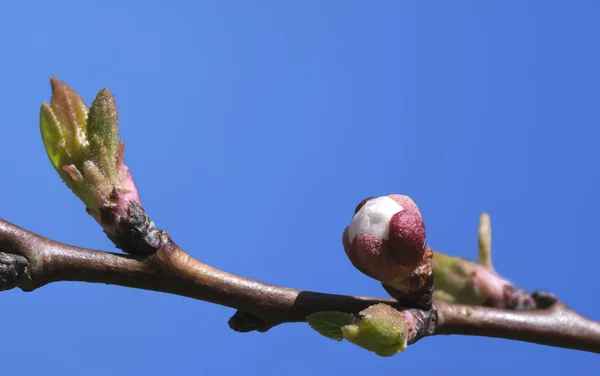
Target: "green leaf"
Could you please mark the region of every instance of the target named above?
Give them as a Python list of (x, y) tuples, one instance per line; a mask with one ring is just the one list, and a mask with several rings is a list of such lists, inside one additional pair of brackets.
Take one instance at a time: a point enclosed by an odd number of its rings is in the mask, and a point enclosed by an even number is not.
[(71, 157), (65, 146), (65, 138), (57, 118), (50, 106), (46, 103), (42, 103), (40, 114), (40, 128), (45, 148), (50, 159), (53, 165), (59, 172), (63, 165), (69, 164)]
[(101, 170), (105, 174), (108, 176), (113, 185), (118, 185), (118, 179), (116, 167), (116, 157), (119, 144), (118, 121), (118, 113), (114, 97), (107, 89), (103, 89), (98, 94), (93, 102), (88, 115), (87, 124), (87, 129), (90, 146), (91, 158)]
[[(82, 99), (71, 87), (52, 76), (50, 80), (52, 89), (52, 95), (50, 104), (47, 108), (43, 108), (42, 117), (54, 124), (60, 129), (60, 141), (64, 143), (64, 150), (70, 155), (71, 161), (62, 163), (64, 165), (73, 163), (79, 167), (85, 158), (87, 152), (88, 142), (86, 134), (86, 122), (88, 109)], [(50, 115), (49, 110), (53, 113)]]
[(481, 213), (480, 220), (478, 230), (478, 247), (479, 245), (478, 263), (484, 267), (489, 270), (493, 270), (491, 258), (491, 248), (492, 234), (491, 221), (490, 216), (486, 213)]
[(310, 327), (322, 335), (339, 342), (344, 339), (342, 328), (343, 326), (352, 324), (353, 320), (353, 315), (351, 314), (339, 312), (318, 312), (307, 317)]
[(382, 357), (388, 357), (404, 351), (407, 347), (407, 342), (409, 330), (404, 317), (402, 313), (387, 305), (383, 304), (376, 304), (362, 311), (358, 317), (351, 325), (347, 325), (342, 328), (344, 338), (356, 345), (373, 352)]

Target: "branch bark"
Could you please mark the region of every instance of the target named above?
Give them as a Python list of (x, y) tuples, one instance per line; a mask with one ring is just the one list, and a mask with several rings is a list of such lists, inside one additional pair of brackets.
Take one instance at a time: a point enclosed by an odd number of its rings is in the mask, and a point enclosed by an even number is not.
[[(383, 298), (348, 296), (305, 291), (271, 285), (221, 271), (192, 258), (168, 238), (153, 255), (123, 255), (70, 246), (37, 235), (0, 219), (0, 290), (18, 287), (25, 291), (32, 291), (49, 283), (63, 281), (75, 281), (110, 284), (174, 294), (230, 307), (239, 310), (228, 322), (233, 329), (242, 332), (254, 330), (265, 331), (281, 323), (304, 322), (309, 314), (325, 311), (356, 313), (376, 303), (387, 303), (398, 309), (405, 309), (398, 301)], [(432, 312), (414, 342), (425, 336), (441, 334), (460, 334), (503, 338), (600, 353), (600, 323), (579, 315), (559, 302), (545, 300), (549, 307), (527, 312), (436, 302)]]
[(433, 334), (456, 334), (493, 337), (509, 339), (571, 349), (600, 353), (600, 323), (580, 315), (570, 309), (561, 302), (557, 301), (548, 308), (529, 311), (513, 311), (501, 309), (492, 309), (484, 307), (459, 305), (440, 302), (436, 303), (436, 309), (438, 320)]

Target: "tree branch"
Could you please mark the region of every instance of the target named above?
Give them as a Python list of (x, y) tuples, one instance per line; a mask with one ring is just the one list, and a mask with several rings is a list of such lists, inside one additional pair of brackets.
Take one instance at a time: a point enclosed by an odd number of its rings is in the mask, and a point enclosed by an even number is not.
[[(264, 331), (281, 323), (306, 321), (306, 317), (314, 312), (333, 310), (356, 312), (380, 302), (395, 304), (396, 300), (345, 296), (310, 292), (275, 286), (231, 274), (214, 268), (191, 257), (170, 241), (151, 256), (115, 254), (67, 245), (45, 238), (0, 219), (0, 254), (6, 259), (26, 259), (26, 267), (0, 269), (0, 282), (4, 276), (5, 269), (14, 274), (13, 269), (20, 269), (20, 275), (12, 278), (10, 284), (0, 284), (0, 290), (18, 287), (25, 291), (32, 291), (49, 283), (63, 281), (74, 281), (109, 284), (173, 294), (209, 302), (237, 309), (245, 314), (235, 316), (231, 323), (237, 331), (259, 330)], [(250, 327), (244, 327), (242, 317)]]
[[(387, 303), (398, 309), (405, 309), (396, 300), (380, 298), (347, 296), (304, 291), (275, 286), (223, 272), (192, 258), (168, 238), (154, 254), (148, 256), (116, 254), (70, 246), (37, 235), (0, 219), (0, 290), (18, 287), (25, 291), (32, 291), (49, 283), (61, 281), (78, 281), (110, 284), (168, 293), (192, 298), (230, 307), (238, 310), (229, 323), (233, 329), (241, 332), (254, 330), (265, 331), (279, 324), (293, 322), (304, 322), (310, 314), (325, 311), (356, 313), (376, 303)], [(600, 323), (580, 316), (559, 302), (544, 301), (549, 308), (525, 312), (482, 307), (466, 306), (436, 301), (432, 315), (425, 311), (423, 325), (413, 342), (427, 335), (446, 334), (461, 334), (504, 338), (600, 353)]]
[(529, 311), (513, 311), (501, 309), (492, 309), (484, 307), (459, 305), (442, 302), (436, 302), (437, 323), (432, 334), (458, 334), (502, 338), (596, 353), (600, 353), (600, 323), (580, 315), (570, 309), (562, 303), (558, 301), (548, 308)]

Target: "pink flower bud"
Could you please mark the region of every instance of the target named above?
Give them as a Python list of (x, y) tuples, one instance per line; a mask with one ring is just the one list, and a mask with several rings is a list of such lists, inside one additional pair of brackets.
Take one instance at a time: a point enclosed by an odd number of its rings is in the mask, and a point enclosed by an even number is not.
[(363, 273), (377, 280), (384, 282), (398, 281), (409, 276), (417, 268), (426, 261), (426, 232), (424, 222), (418, 207), (410, 197), (394, 194), (365, 200), (358, 205), (356, 212), (350, 224), (344, 231), (343, 240), (345, 251), (353, 265)]

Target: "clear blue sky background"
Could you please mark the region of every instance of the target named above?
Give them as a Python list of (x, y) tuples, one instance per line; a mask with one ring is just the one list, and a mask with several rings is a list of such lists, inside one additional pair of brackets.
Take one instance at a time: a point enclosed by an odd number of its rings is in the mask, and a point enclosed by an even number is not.
[[(593, 1), (414, 2), (402, 1), (101, 1), (7, 1), (0, 4), (0, 98), (3, 171), (0, 189), (0, 217), (59, 241), (105, 250), (115, 250), (78, 200), (63, 185), (44, 153), (38, 126), (39, 103), (50, 98), (49, 76), (53, 74), (72, 85), (90, 103), (99, 89), (107, 87), (116, 95), (127, 157), (148, 212), (194, 257), (228, 271), (279, 285), (337, 293), (385, 296), (379, 284), (354, 270), (344, 253), (339, 238), (357, 203), (366, 197), (399, 192), (413, 197), (425, 216), (430, 246), (463, 257), (475, 258), (477, 221), (482, 210), (491, 213), (494, 229), (494, 260), (497, 269), (526, 289), (549, 289), (581, 313), (600, 319), (598, 280), (599, 147), (600, 57), (598, 50), (600, 3)], [(59, 283), (26, 294), (17, 290), (0, 293), (2, 374), (86, 375), (245, 374), (292, 375), (440, 374), (475, 375), (600, 373), (600, 358), (595, 355), (497, 339), (452, 336), (425, 339), (398, 356), (384, 359), (353, 346), (324, 339), (302, 324), (281, 326), (267, 333), (237, 334), (226, 325), (233, 310), (176, 296), (101, 285)]]

